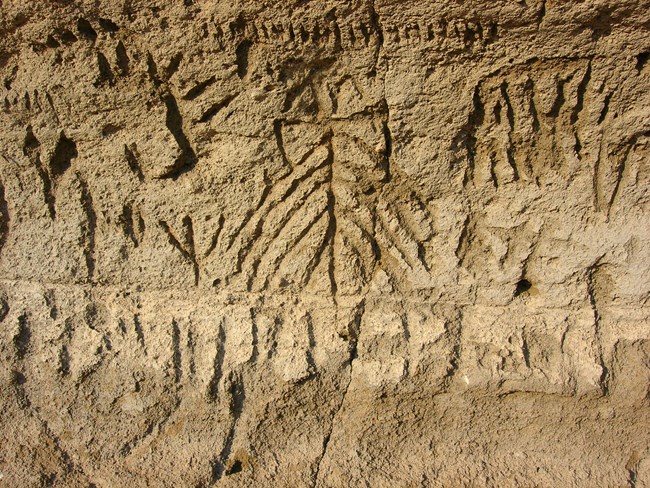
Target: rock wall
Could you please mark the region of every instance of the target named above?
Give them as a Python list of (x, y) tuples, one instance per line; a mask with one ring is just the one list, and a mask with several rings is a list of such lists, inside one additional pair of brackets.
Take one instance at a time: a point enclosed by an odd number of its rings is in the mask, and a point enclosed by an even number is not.
[(0, 384), (0, 486), (213, 486), (650, 486), (650, 4), (647, 0), (346, 1), (73, 1), (9, 0), (0, 7)]

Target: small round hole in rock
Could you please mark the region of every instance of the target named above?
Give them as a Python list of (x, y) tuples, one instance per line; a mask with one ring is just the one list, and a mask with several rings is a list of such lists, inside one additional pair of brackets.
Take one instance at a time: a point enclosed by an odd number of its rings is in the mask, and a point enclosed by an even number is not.
[(90, 23), (90, 22), (85, 19), (80, 17), (77, 22), (77, 29), (81, 36), (92, 41), (96, 40), (98, 35)]
[(112, 21), (112, 20), (104, 18), (99, 18), (98, 21), (102, 29), (109, 32), (116, 32), (119, 30), (119, 26)]
[(241, 472), (243, 468), (240, 460), (235, 460), (230, 468), (226, 471), (225, 475), (230, 475), (235, 474)]
[(71, 32), (68, 30), (64, 30), (63, 32), (62, 30), (60, 37), (64, 44), (70, 44), (75, 42), (78, 40), (76, 36)]
[(45, 45), (50, 48), (56, 48), (60, 47), (60, 43), (51, 35), (48, 35)]
[(106, 124), (102, 129), (102, 135), (103, 137), (107, 137), (116, 133), (120, 131), (120, 127), (112, 124)]
[(516, 297), (524, 293), (527, 293), (532, 287), (532, 286), (531, 282), (526, 279), (522, 279), (517, 283), (514, 295)]

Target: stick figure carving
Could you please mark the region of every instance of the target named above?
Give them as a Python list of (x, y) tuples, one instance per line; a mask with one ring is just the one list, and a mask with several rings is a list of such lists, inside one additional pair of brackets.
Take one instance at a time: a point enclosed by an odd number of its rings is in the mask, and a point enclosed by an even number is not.
[(302, 289), (309, 286), (335, 296), (357, 294), (374, 285), (403, 290), (431, 287), (426, 244), (433, 236), (432, 217), (423, 201), (409, 188), (401, 174), (396, 175), (390, 165), (392, 138), (389, 128), (390, 117), (386, 99), (368, 94), (379, 81), (370, 76), (360, 79), (345, 75), (332, 83), (333, 76), (321, 72), (310, 74), (286, 96), (282, 117), (274, 120), (274, 131), (279, 150), (285, 163), (290, 169), (287, 175), (267, 186), (254, 210), (230, 237), (227, 246), (228, 262), (234, 263), (230, 276), (223, 276), (228, 284), (238, 283), (248, 291), (289, 288)]

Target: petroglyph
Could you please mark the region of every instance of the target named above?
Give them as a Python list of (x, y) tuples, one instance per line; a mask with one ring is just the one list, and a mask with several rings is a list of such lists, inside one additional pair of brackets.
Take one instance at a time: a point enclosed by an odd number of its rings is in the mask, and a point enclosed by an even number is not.
[(150, 6), (139, 2), (33, 2), (7, 4), (0, 25), (0, 353), (2, 359), (0, 479), (11, 486), (444, 486), (456, 485), (637, 486), (650, 483), (648, 429), (650, 250), (650, 129), (647, 2), (472, 1), (468, 2), (313, 1), (268, 3), (183, 0)]

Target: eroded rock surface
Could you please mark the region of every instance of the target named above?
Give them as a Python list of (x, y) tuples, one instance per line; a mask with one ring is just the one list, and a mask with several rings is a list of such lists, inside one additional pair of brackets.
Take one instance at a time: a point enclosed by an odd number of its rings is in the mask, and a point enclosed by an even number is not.
[(373, 486), (650, 486), (650, 4), (646, 1), (295, 1), (13, 1), (0, 7), (0, 384), (0, 483), (4, 486)]

